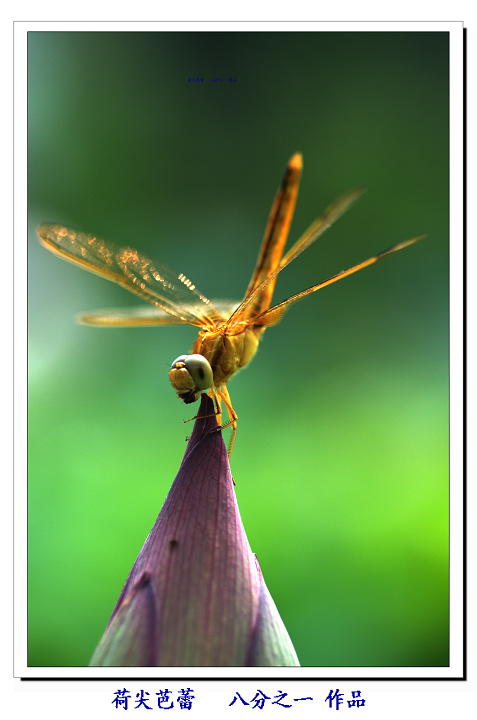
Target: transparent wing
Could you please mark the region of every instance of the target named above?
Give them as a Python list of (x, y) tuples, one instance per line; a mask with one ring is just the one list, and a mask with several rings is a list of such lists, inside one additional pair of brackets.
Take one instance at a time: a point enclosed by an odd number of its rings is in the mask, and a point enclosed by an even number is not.
[(50, 251), (79, 266), (119, 284), (175, 318), (175, 322), (180, 324), (185, 323), (197, 326), (211, 325), (221, 317), (210, 301), (198, 291), (195, 287), (184, 275), (177, 273), (165, 265), (157, 263), (128, 247), (118, 247), (97, 237), (57, 224), (44, 223), (38, 229), (40, 240)]
[(145, 306), (137, 306), (139, 307), (119, 308), (104, 308), (82, 313), (77, 316), (77, 320), (82, 324), (101, 327), (128, 327), (190, 324), (157, 307)]
[(232, 325), (248, 315), (247, 309), (287, 265), (319, 238), (340, 216), (344, 214), (360, 195), (364, 192), (364, 188), (358, 187), (347, 194), (330, 205), (319, 218), (315, 220), (307, 230), (284, 256), (276, 267), (266, 276), (264, 280), (254, 287), (254, 288), (228, 320), (228, 324)]
[[(78, 321), (87, 325), (102, 327), (128, 327), (149, 326), (189, 324), (157, 307), (143, 306), (124, 308), (114, 308), (100, 309), (83, 313), (78, 316)], [(225, 321), (228, 317), (239, 304), (237, 301), (214, 301), (213, 304), (215, 309), (220, 316)]]
[(346, 270), (340, 272), (324, 281), (301, 292), (296, 294), (281, 302), (255, 318), (255, 322), (260, 325), (271, 326), (277, 324), (281, 319), (288, 305), (326, 286), (344, 278), (382, 259), (387, 256), (413, 244), (428, 236), (423, 234), (397, 244), (378, 254)]
[[(288, 235), (293, 216), (298, 193), (301, 172), (303, 164), (301, 153), (295, 153), (288, 163), (284, 175), (273, 202), (255, 270), (244, 298), (249, 297), (270, 275), (280, 263)], [(241, 320), (261, 314), (270, 307), (276, 281), (276, 276), (270, 278), (260, 293), (241, 315)]]

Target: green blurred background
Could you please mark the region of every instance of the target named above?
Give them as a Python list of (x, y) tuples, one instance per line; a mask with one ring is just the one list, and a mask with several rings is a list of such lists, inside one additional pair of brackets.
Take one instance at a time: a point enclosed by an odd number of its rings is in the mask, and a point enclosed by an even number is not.
[(94, 329), (74, 324), (74, 314), (83, 310), (140, 303), (133, 295), (50, 254), (38, 244), (35, 231), (40, 221), (60, 222), (136, 248), (188, 275), (206, 296), (242, 299), (253, 269), (271, 204), (289, 156), (302, 151), (305, 170), (290, 238), (294, 241), (329, 202), (360, 183), (369, 190), (338, 223), (279, 276), (276, 302), (411, 236), (427, 231), (428, 239), (291, 307), (279, 326), (267, 330), (255, 361), (228, 385), (240, 423), (231, 464), (245, 530), (303, 666), (439, 666), (448, 665), (448, 37), (446, 33), (237, 33), (31, 32), (29, 38), (29, 664), (33, 666), (87, 666), (132, 565), (156, 517), (178, 469), (190, 428), (181, 422), (194, 413), (177, 400), (168, 380), (168, 366), (176, 356), (189, 351), (196, 336), (194, 328)]

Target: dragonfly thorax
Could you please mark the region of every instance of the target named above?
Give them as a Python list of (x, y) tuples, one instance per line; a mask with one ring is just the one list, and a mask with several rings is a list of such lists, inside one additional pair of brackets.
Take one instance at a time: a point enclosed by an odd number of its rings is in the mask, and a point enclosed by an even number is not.
[(220, 328), (213, 332), (209, 332), (199, 335), (192, 349), (192, 353), (198, 353), (207, 359), (212, 369), (214, 387), (224, 386), (236, 372), (247, 364), (255, 353), (257, 348), (262, 329), (247, 325), (247, 332), (229, 334)]

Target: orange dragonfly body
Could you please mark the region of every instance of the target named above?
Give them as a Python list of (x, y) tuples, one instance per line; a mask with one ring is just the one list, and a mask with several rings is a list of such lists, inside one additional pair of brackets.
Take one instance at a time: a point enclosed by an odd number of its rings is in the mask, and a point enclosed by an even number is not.
[[(156, 263), (131, 248), (121, 248), (89, 234), (75, 231), (62, 225), (45, 223), (38, 228), (39, 239), (50, 250), (61, 257), (119, 284), (155, 306), (121, 310), (101, 310), (79, 316), (82, 323), (105, 327), (116, 327), (189, 324), (199, 327), (199, 334), (190, 354), (178, 357), (171, 366), (169, 377), (179, 397), (186, 403), (193, 403), (206, 389), (215, 402), (219, 425), (223, 428), (231, 425), (233, 432), (229, 452), (230, 457), (236, 433), (237, 419), (227, 388), (227, 382), (237, 370), (247, 365), (255, 353), (261, 336), (267, 327), (277, 324), (290, 304), (387, 256), (422, 239), (424, 234), (402, 242), (271, 307), (272, 298), (278, 274), (344, 213), (364, 190), (358, 187), (330, 205), (284, 256), (284, 250), (296, 202), (302, 166), (302, 157), (298, 152), (290, 160), (272, 206), (256, 267), (243, 301), (239, 304), (208, 301), (184, 275), (175, 272), (163, 264)], [(221, 400), (227, 409), (229, 422), (221, 425)]]

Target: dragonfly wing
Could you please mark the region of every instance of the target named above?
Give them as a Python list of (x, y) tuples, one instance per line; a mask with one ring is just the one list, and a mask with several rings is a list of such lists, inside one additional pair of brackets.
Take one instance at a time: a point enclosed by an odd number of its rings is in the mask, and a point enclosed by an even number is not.
[(201, 294), (187, 278), (164, 265), (153, 261), (129, 247), (118, 247), (97, 237), (57, 224), (44, 223), (38, 229), (40, 240), (49, 250), (69, 261), (122, 286), (173, 317), (180, 323), (187, 323), (201, 327), (205, 324), (211, 324), (221, 316), (207, 298)]
[(326, 286), (344, 278), (384, 258), (385, 257), (419, 241), (427, 236), (423, 234), (402, 242), (346, 270), (342, 271), (322, 282), (286, 299), (255, 318), (255, 322), (260, 325), (269, 326), (276, 325), (281, 319), (288, 305)]
[(81, 324), (102, 327), (128, 327), (189, 324), (157, 307), (145, 306), (139, 306), (128, 308), (106, 308), (82, 313), (76, 317)]
[[(299, 184), (303, 163), (301, 153), (296, 153), (289, 161), (280, 186), (276, 194), (269, 217), (256, 267), (245, 296), (246, 299), (269, 275), (279, 264), (281, 260), (291, 224), (298, 194)], [(254, 303), (248, 306), (245, 317), (242, 315), (240, 319), (259, 314), (270, 307), (276, 280), (271, 280), (261, 294), (257, 296)]]
[[(246, 318), (249, 313), (249, 307), (254, 307), (258, 297), (265, 292), (270, 283), (274, 284), (277, 276), (283, 269), (322, 235), (355, 201), (364, 191), (364, 187), (358, 187), (330, 205), (319, 218), (315, 220), (307, 230), (289, 250), (274, 269), (269, 272), (262, 282), (258, 284), (255, 288), (246, 298), (232, 317), (237, 321)], [(264, 312), (251, 316), (254, 322), (259, 317), (263, 318), (269, 305)]]
[(237, 300), (219, 299), (213, 299), (211, 302), (218, 313), (224, 320), (228, 320), (231, 314), (239, 307), (241, 303)]
[[(126, 308), (114, 308), (100, 309), (83, 313), (78, 316), (78, 321), (83, 324), (101, 327), (128, 327), (174, 325), (189, 324), (165, 311), (157, 307), (141, 306)], [(219, 300), (214, 302), (214, 308), (224, 321), (239, 304), (236, 302)]]

